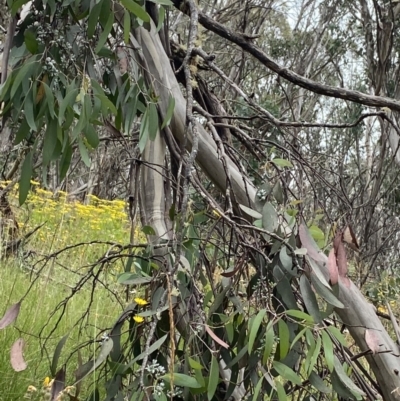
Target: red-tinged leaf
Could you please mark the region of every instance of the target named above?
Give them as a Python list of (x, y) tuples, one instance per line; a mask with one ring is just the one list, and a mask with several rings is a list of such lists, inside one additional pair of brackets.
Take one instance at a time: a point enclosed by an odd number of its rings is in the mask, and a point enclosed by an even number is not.
[(346, 253), (345, 247), (344, 245), (342, 232), (338, 231), (335, 236), (334, 241), (334, 248), (340, 281), (347, 287), (349, 288), (350, 282), (347, 276), (348, 268), (347, 258)]
[(307, 228), (304, 224), (301, 224), (299, 228), (299, 234), (301, 242), (303, 247), (307, 249), (307, 254), (313, 259), (318, 262), (320, 262), (324, 263), (326, 260), (326, 258), (320, 250), (312, 237), (309, 232)]
[(239, 265), (237, 268), (231, 271), (226, 271), (221, 273), (221, 276), (228, 278), (230, 278), (234, 276), (240, 269), (241, 266)]
[(366, 329), (365, 334), (365, 340), (368, 346), (374, 355), (375, 354), (380, 351), (379, 350), (380, 345), (379, 338), (374, 330), (370, 329)]
[(342, 238), (343, 236), (343, 241), (348, 244), (350, 248), (356, 251), (359, 251), (359, 246), (354, 232), (351, 226), (349, 225), (348, 224), (343, 232)]
[(50, 401), (54, 401), (58, 399), (59, 394), (65, 389), (65, 379), (66, 373), (64, 368), (61, 368), (56, 374), (51, 389), (51, 396)]
[(3, 317), (0, 321), (0, 329), (3, 329), (11, 324), (15, 321), (18, 316), (20, 309), (20, 302), (18, 302), (10, 307), (6, 312)]
[(207, 324), (205, 324), (205, 328), (207, 332), (214, 341), (219, 344), (223, 347), (227, 349), (229, 349), (229, 345), (222, 340), (211, 330)]
[(27, 365), (25, 361), (23, 355), (24, 341), (21, 337), (12, 345), (10, 353), (10, 361), (13, 369), (17, 372), (24, 371), (27, 367)]
[(349, 279), (347, 278), (348, 266), (346, 252), (344, 245), (344, 244), (341, 240), (341, 236), (340, 238), (340, 242), (338, 242), (338, 244), (336, 252), (336, 259), (338, 268), (338, 272), (339, 276), (342, 280), (342, 281), (348, 288), (349, 284)]
[(338, 280), (338, 268), (336, 260), (335, 250), (333, 249), (332, 248), (329, 254), (328, 261), (329, 280), (331, 285), (333, 285), (337, 284)]

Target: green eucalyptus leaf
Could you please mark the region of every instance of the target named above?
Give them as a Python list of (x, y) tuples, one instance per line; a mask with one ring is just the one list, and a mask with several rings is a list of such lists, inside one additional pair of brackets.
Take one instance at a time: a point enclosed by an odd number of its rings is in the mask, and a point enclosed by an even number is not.
[(249, 321), (249, 332), (248, 349), (248, 353), (251, 354), (254, 343), (260, 327), (267, 312), (267, 310), (262, 308), (254, 318)]
[(323, 393), (328, 394), (332, 393), (332, 389), (326, 385), (322, 378), (315, 372), (314, 371), (310, 373), (309, 380), (312, 386), (316, 388), (319, 392)]
[(300, 386), (302, 385), (302, 381), (300, 377), (290, 368), (282, 363), (277, 361), (273, 361), (273, 367), (281, 377), (288, 381), (292, 383)]
[(322, 329), (321, 334), (322, 341), (324, 352), (326, 365), (330, 371), (331, 372), (333, 371), (334, 367), (334, 354), (333, 343), (330, 337), (326, 331)]
[(211, 364), (209, 380), (207, 390), (207, 396), (209, 401), (211, 401), (213, 398), (219, 382), (219, 365), (217, 360), (215, 356), (213, 355), (212, 354), (211, 360)]
[(279, 167), (293, 167), (293, 165), (289, 160), (278, 158), (274, 158), (272, 161), (272, 163)]
[(279, 343), (277, 348), (278, 352), (277, 356), (279, 360), (280, 360), (284, 359), (287, 355), (290, 347), (290, 334), (288, 326), (286, 322), (281, 319), (278, 322)]
[(197, 380), (193, 377), (189, 376), (185, 374), (177, 373), (169, 373), (160, 377), (159, 379), (166, 381), (168, 383), (172, 383), (173, 381), (174, 386), (193, 388), (202, 388), (201, 384), (197, 382)]
[(162, 129), (169, 124), (173, 116), (174, 111), (175, 107), (175, 98), (171, 96), (170, 95), (167, 111), (164, 120), (161, 126), (161, 130)]
[(136, 17), (145, 22), (149, 22), (150, 18), (146, 11), (142, 8), (139, 4), (132, 0), (121, 0), (121, 4), (128, 10), (133, 13)]
[(95, 53), (98, 54), (105, 44), (111, 31), (114, 21), (114, 13), (110, 12), (109, 15), (108, 19), (103, 31), (100, 35), (97, 44), (95, 48)]
[(32, 161), (33, 157), (33, 152), (31, 149), (26, 156), (21, 169), (21, 175), (19, 183), (19, 203), (20, 205), (24, 204), (29, 192), (30, 188), (30, 183), (33, 171), (33, 165)]
[(69, 332), (68, 334), (64, 335), (58, 343), (55, 349), (53, 356), (51, 367), (51, 371), (52, 377), (56, 377), (55, 376), (57, 372), (58, 362), (63, 348), (69, 336)]
[(148, 119), (149, 119), (148, 127), (149, 133), (149, 138), (152, 142), (153, 141), (155, 140), (159, 131), (159, 125), (157, 108), (155, 104), (154, 103), (150, 103), (148, 107), (149, 113)]
[(275, 209), (271, 203), (267, 202), (264, 206), (262, 212), (262, 221), (263, 227), (266, 231), (270, 232), (274, 232), (278, 226), (278, 215)]

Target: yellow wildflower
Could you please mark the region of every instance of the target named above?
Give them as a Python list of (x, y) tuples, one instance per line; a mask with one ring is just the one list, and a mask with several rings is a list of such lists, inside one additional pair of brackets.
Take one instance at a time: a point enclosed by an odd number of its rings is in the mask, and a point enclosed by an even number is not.
[(49, 384), (51, 380), (50, 377), (46, 377), (44, 380), (43, 385), (45, 387), (47, 387)]
[(144, 318), (140, 316), (137, 315), (133, 317), (134, 321), (137, 323), (142, 323), (144, 320)]
[(147, 305), (148, 303), (147, 301), (141, 298), (138, 297), (133, 300), (138, 304), (138, 305), (143, 306)]

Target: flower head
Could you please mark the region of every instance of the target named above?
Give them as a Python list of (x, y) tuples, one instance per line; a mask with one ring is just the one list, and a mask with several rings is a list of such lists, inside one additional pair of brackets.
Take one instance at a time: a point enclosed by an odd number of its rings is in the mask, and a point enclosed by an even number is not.
[(138, 305), (143, 306), (148, 304), (149, 303), (145, 300), (141, 298), (137, 298), (139, 297), (135, 298), (134, 299), (134, 300)]
[(144, 320), (144, 318), (140, 316), (137, 315), (133, 317), (134, 321), (137, 323), (142, 323)]

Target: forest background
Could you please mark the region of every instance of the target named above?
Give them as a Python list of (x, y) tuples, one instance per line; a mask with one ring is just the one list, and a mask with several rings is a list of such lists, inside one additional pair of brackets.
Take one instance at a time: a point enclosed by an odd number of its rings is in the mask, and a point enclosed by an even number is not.
[(399, 181), (399, 25), (400, 3), (392, 0), (289, 1), (69, 0), (3, 0), (0, 5), (1, 59), (1, 262), (1, 399), (142, 400), (272, 400), (400, 399), (398, 303)]

